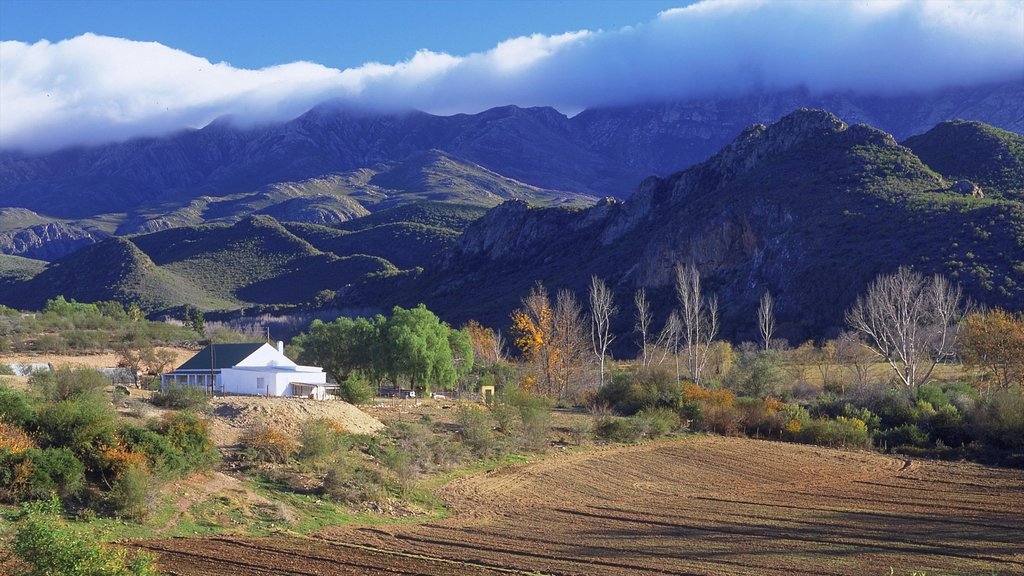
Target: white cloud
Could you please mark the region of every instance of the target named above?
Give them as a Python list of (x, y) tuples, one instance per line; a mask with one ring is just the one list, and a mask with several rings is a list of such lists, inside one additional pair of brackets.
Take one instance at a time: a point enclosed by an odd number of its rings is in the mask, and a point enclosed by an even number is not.
[(242, 123), (292, 118), (323, 99), (340, 98), (375, 107), (417, 108), (439, 113), (472, 112), (499, 105), (550, 105), (566, 110), (633, 101), (734, 93), (755, 87), (780, 88), (803, 86), (816, 92), (846, 90), (890, 93), (1024, 77), (1024, 2), (800, 1), (710, 0), (662, 13), (646, 24), (614, 31), (577, 31), (553, 36), (535, 35), (505, 40), (489, 51), (461, 56), (422, 50), (408, 60), (392, 64), (371, 63), (343, 71), (304, 61), (252, 71), (218, 63), (158, 44), (88, 34), (59, 42), (0, 42), (0, 146), (7, 148), (50, 149), (73, 144), (93, 144), (204, 126), (215, 118), (229, 114)]

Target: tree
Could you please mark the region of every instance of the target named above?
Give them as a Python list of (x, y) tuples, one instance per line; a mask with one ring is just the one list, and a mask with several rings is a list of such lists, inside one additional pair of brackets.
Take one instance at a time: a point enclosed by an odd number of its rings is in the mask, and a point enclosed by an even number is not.
[(815, 353), (815, 363), (821, 376), (823, 386), (827, 386), (831, 384), (833, 379), (832, 372), (838, 360), (839, 354), (838, 343), (834, 340), (827, 340), (822, 345)]
[(610, 320), (617, 312), (617, 308), (614, 304), (612, 294), (606, 283), (595, 275), (591, 279), (589, 295), (591, 324), (591, 336), (594, 353), (599, 362), (600, 372), (600, 388), (605, 386), (605, 363), (609, 346), (614, 341), (615, 336), (610, 329)]
[(708, 352), (719, 327), (717, 297), (707, 298), (703, 296), (700, 275), (694, 264), (686, 267), (676, 265), (676, 293), (681, 307), (680, 314), (682, 342), (687, 352), (687, 368), (695, 383), (702, 384), (704, 369), (708, 359)]
[(649, 349), (650, 342), (648, 336), (651, 322), (653, 317), (646, 296), (646, 292), (644, 288), (639, 288), (634, 295), (634, 303), (636, 310), (634, 329), (640, 336), (641, 359), (643, 368), (649, 367), (652, 359)]
[(961, 358), (967, 366), (984, 370), (993, 377), (995, 386), (1005, 390), (1013, 385), (1024, 386), (1024, 319), (1015, 316), (999, 308), (987, 312), (973, 313), (965, 318), (960, 339), (960, 348)]
[(541, 380), (541, 382), (526, 386), (543, 395), (552, 396), (555, 388), (554, 368), (558, 350), (553, 346), (553, 314), (547, 290), (542, 283), (538, 282), (522, 302), (522, 306), (512, 313), (512, 332), (515, 338), (514, 342), (526, 361), (533, 365)]
[[(843, 331), (836, 342), (838, 361), (852, 374), (856, 388), (864, 388), (871, 382), (871, 366), (877, 356), (864, 342), (858, 333), (851, 331)], [(841, 391), (845, 394), (845, 388)]]
[(846, 323), (865, 337), (867, 343), (876, 353), (887, 361), (899, 380), (907, 387), (916, 391), (929, 380), (937, 363), (951, 357), (955, 352), (959, 319), (963, 313), (960, 287), (952, 285), (944, 277), (936, 275), (929, 279), (903, 265), (892, 275), (879, 275), (846, 314)]
[(763, 344), (763, 350), (768, 351), (770, 347), (775, 324), (774, 309), (774, 302), (770, 292), (766, 291), (761, 297), (758, 310), (758, 322)]
[(409, 378), (413, 388), (422, 389), (428, 394), (433, 386), (447, 390), (453, 387), (457, 378), (449, 336), (450, 329), (439, 321), (440, 319), (421, 303), (416, 308), (406, 309), (395, 306), (384, 333), (390, 359), (388, 371), (394, 381), (403, 375)]
[(556, 379), (558, 387), (557, 394), (560, 399), (571, 399), (575, 397), (579, 386), (577, 375), (583, 363), (587, 346), (583, 321), (582, 308), (571, 291), (562, 288), (557, 294), (552, 315), (552, 340), (555, 350)]
[[(675, 365), (675, 374), (677, 383), (680, 378), (680, 365), (679, 358), (681, 350), (683, 329), (680, 315), (677, 310), (673, 310), (670, 315), (659, 335), (656, 347), (664, 350), (666, 355), (670, 352), (672, 353)], [(664, 362), (664, 354), (660, 363)]]
[(463, 328), (469, 336), (475, 359), (481, 365), (491, 366), (504, 360), (504, 343), (500, 332), (483, 326), (475, 320), (469, 320)]

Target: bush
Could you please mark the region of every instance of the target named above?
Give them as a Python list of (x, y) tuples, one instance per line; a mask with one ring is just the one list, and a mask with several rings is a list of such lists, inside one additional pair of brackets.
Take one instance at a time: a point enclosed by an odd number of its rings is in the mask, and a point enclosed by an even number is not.
[(38, 438), (43, 446), (68, 448), (91, 470), (99, 470), (102, 465), (102, 450), (104, 446), (111, 446), (115, 444), (116, 414), (108, 403), (101, 398), (93, 396), (85, 396), (60, 401), (42, 408), (37, 418)]
[(166, 438), (175, 447), (180, 451), (185, 460), (186, 466), (185, 470), (189, 471), (206, 469), (218, 459), (218, 454), (209, 436), (209, 425), (197, 413), (187, 410), (179, 412), (167, 414), (158, 422), (152, 425), (152, 429)]
[(569, 427), (568, 432), (571, 439), (575, 445), (580, 446), (589, 437), (593, 430), (593, 422), (588, 418), (581, 418), (574, 421)]
[(642, 411), (631, 417), (633, 425), (639, 437), (645, 437), (654, 438), (666, 435), (677, 430), (680, 426), (680, 417), (676, 411), (664, 408), (655, 408)]
[(491, 455), (495, 447), (495, 438), (492, 430), (493, 422), (487, 410), (478, 406), (467, 404), (460, 404), (455, 413), (455, 419), (460, 427), (460, 434), (463, 441), (477, 457), (487, 457)]
[(609, 416), (603, 416), (596, 419), (594, 426), (594, 432), (597, 437), (607, 440), (618, 442), (632, 442), (638, 440), (638, 433), (637, 429), (629, 419), (621, 417)]
[(151, 397), (150, 402), (157, 406), (174, 409), (195, 409), (207, 406), (209, 400), (204, 390), (200, 388), (192, 386), (175, 386), (171, 385), (164, 391), (156, 392)]
[(1009, 450), (1024, 450), (1024, 396), (1018, 390), (1003, 390), (992, 395), (981, 402), (971, 415), (972, 427), (979, 438), (985, 443), (1000, 449)]
[(373, 398), (375, 391), (367, 379), (354, 371), (344, 380), (338, 382), (339, 388), (333, 393), (343, 400), (352, 404), (363, 404), (370, 401)]
[(728, 435), (737, 433), (740, 429), (742, 414), (736, 406), (736, 397), (730, 390), (711, 390), (703, 388), (695, 384), (687, 384), (683, 391), (682, 413), (685, 418), (692, 420), (695, 428), (705, 431)]
[(548, 433), (551, 418), (549, 409), (542, 406), (520, 406), (521, 432), (520, 440), (524, 449), (533, 452), (544, 452), (548, 446)]
[(346, 432), (335, 422), (326, 418), (313, 418), (302, 423), (299, 438), (300, 448), (298, 454), (300, 460), (313, 464), (318, 464), (329, 457), (346, 449)]
[(183, 453), (164, 436), (154, 431), (129, 424), (123, 424), (118, 431), (118, 436), (123, 446), (127, 449), (141, 454), (145, 457), (148, 468), (158, 475), (165, 478), (171, 478), (183, 475), (189, 471), (190, 467)]
[(24, 428), (29, 426), (34, 422), (36, 413), (35, 407), (24, 392), (0, 384), (0, 420), (19, 427)]
[(778, 395), (780, 389), (787, 382), (787, 376), (782, 367), (782, 361), (778, 352), (766, 351), (753, 354), (744, 354), (740, 360), (728, 373), (725, 380), (726, 386), (742, 395), (758, 398)]
[(840, 416), (834, 419), (820, 418), (810, 420), (797, 436), (798, 441), (805, 443), (833, 447), (867, 447), (870, 437), (865, 423), (859, 419)]
[(876, 444), (890, 449), (901, 446), (926, 447), (929, 443), (929, 439), (928, 434), (921, 430), (918, 425), (911, 423), (905, 423), (905, 424), (879, 432), (876, 437)]
[(8, 494), (9, 499), (15, 500), (44, 498), (53, 493), (62, 498), (67, 498), (76, 494), (84, 485), (84, 465), (66, 448), (50, 448), (43, 450), (31, 448), (17, 453), (0, 449), (0, 484)]
[(9, 550), (21, 561), (30, 567), (24, 576), (157, 576), (151, 556), (141, 554), (130, 555), (125, 550), (101, 545), (93, 532), (72, 530), (59, 518), (60, 504), (55, 496), (49, 500), (23, 505)]
[(340, 457), (333, 462), (325, 475), (323, 486), (325, 494), (334, 501), (348, 503), (381, 502), (387, 499), (388, 493), (388, 483), (384, 475), (380, 470), (358, 463), (350, 463), (346, 457)]
[(389, 449), (372, 455), (380, 459), (405, 483), (417, 478), (420, 474), (438, 470), (446, 470), (462, 462), (467, 456), (465, 445), (447, 437), (435, 434), (425, 423), (397, 423), (388, 428), (396, 445)]
[(264, 424), (260, 424), (250, 428), (244, 432), (241, 438), (244, 453), (248, 459), (266, 463), (286, 463), (295, 455), (299, 448), (298, 443), (288, 435), (271, 426)]
[(621, 415), (631, 415), (645, 408), (660, 407), (677, 408), (683, 391), (682, 387), (668, 371), (657, 369), (622, 371), (612, 375), (612, 380), (598, 391), (598, 400), (614, 408)]
[(150, 497), (153, 480), (150, 474), (140, 467), (129, 467), (120, 474), (114, 482), (109, 495), (109, 499), (117, 516), (139, 522), (143, 521), (147, 517), (150, 507)]
[(30, 388), (36, 391), (47, 401), (62, 401), (89, 395), (96, 395), (109, 385), (110, 381), (101, 373), (95, 370), (80, 368), (59, 368), (55, 370), (36, 372), (29, 379)]

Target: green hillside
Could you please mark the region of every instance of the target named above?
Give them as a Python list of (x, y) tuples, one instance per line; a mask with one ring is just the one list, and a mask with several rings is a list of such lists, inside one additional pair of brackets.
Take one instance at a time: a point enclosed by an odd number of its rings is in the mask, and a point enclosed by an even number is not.
[(306, 224), (287, 224), (286, 228), (318, 249), (338, 255), (364, 254), (386, 259), (400, 269), (430, 266), (440, 261), (452, 247), (457, 239), (459, 233), (454, 230), (410, 222), (397, 222), (384, 224), (352, 232), (340, 231), (328, 227)]
[(11, 303), (21, 308), (36, 309), (45, 304), (46, 300), (60, 294), (81, 301), (115, 300), (138, 303), (146, 310), (162, 310), (187, 304), (207, 309), (230, 307), (231, 302), (211, 296), (210, 292), (183, 278), (155, 265), (151, 259), (126, 238), (111, 238), (88, 247), (50, 265), (30, 280), (15, 287)]
[(909, 138), (904, 143), (924, 162), (949, 180), (968, 179), (981, 186), (986, 196), (997, 195), (1024, 201), (1024, 136), (977, 122), (955, 120), (941, 123), (926, 133)]
[(458, 231), (464, 230), (468, 225), (482, 216), (487, 212), (487, 208), (469, 205), (435, 202), (419, 202), (376, 211), (369, 215), (341, 223), (335, 227), (342, 230), (355, 231), (386, 224), (390, 224), (404, 222), (415, 223)]

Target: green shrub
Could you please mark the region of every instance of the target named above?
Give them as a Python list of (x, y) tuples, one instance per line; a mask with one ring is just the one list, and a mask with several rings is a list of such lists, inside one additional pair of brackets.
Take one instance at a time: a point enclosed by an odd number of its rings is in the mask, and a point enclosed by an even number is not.
[(673, 432), (679, 428), (681, 423), (679, 415), (676, 411), (665, 408), (653, 408), (641, 411), (632, 417), (633, 423), (638, 432), (638, 436), (642, 437), (657, 438)]
[(618, 413), (624, 415), (631, 415), (645, 408), (656, 407), (678, 407), (682, 393), (682, 387), (668, 371), (657, 369), (620, 371), (612, 375), (611, 381), (598, 391), (598, 400), (610, 406)]
[(551, 416), (550, 409), (543, 406), (527, 406), (520, 406), (521, 433), (520, 440), (524, 449), (533, 452), (544, 452), (548, 446), (548, 433), (550, 426)]
[(60, 401), (43, 407), (39, 412), (37, 420), (37, 436), (42, 445), (50, 447), (64, 447), (69, 449), (91, 470), (99, 470), (101, 466), (103, 447), (115, 445), (116, 414), (108, 402), (99, 397), (91, 396), (85, 396)]
[(1010, 390), (1000, 391), (984, 399), (977, 407), (971, 415), (972, 427), (976, 434), (984, 443), (1000, 449), (1017, 451), (1024, 450), (1024, 397), (1019, 390)]
[(115, 513), (119, 517), (141, 522), (147, 517), (150, 507), (150, 497), (153, 486), (153, 479), (150, 474), (140, 467), (129, 467), (116, 478), (111, 488), (109, 499)]
[(218, 454), (210, 438), (208, 423), (196, 413), (188, 410), (184, 410), (179, 412), (167, 414), (151, 428), (162, 435), (182, 453), (189, 471), (206, 469), (218, 459)]
[(325, 494), (334, 501), (354, 504), (366, 502), (381, 502), (386, 500), (388, 495), (388, 483), (386, 478), (380, 470), (357, 462), (351, 462), (345, 457), (339, 457), (330, 466), (324, 478), (323, 485)]
[(367, 379), (354, 371), (344, 380), (338, 382), (339, 388), (333, 393), (343, 400), (352, 404), (363, 404), (369, 402), (373, 398), (375, 391), (373, 387)]
[[(11, 376), (15, 375), (14, 369), (12, 367), (9, 363), (4, 362), (0, 364), (0, 376)], [(0, 352), (6, 351), (8, 347), (8, 340), (4, 337), (0, 337)]]
[(597, 419), (594, 424), (594, 432), (597, 437), (607, 440), (618, 442), (632, 442), (638, 440), (638, 431), (633, 422), (626, 418), (611, 416), (602, 416)]
[(778, 395), (779, 391), (787, 381), (787, 375), (782, 366), (782, 359), (777, 352), (767, 351), (743, 355), (727, 374), (724, 382), (727, 387), (741, 395), (759, 398)]
[(582, 445), (585, 440), (587, 440), (593, 431), (593, 422), (588, 418), (581, 418), (576, 420), (569, 426), (568, 430), (569, 436), (574, 444), (578, 446)]
[(857, 418), (849, 418), (840, 416), (834, 419), (818, 418), (810, 420), (798, 435), (798, 440), (805, 443), (833, 447), (866, 447), (870, 439), (866, 424)]
[(192, 386), (175, 386), (171, 385), (165, 390), (154, 393), (151, 397), (150, 402), (157, 406), (174, 409), (197, 409), (206, 407), (210, 401), (204, 390), (200, 388)]
[(0, 383), (0, 420), (24, 428), (31, 426), (35, 419), (36, 415), (36, 410), (32, 403), (26, 394), (20, 390), (16, 390)]
[(41, 450), (32, 448), (16, 453), (0, 449), (0, 485), (7, 494), (9, 499), (16, 500), (45, 498), (52, 493), (62, 498), (67, 498), (78, 493), (85, 483), (84, 466), (70, 451), (64, 448), (49, 448)]
[(118, 432), (122, 445), (129, 450), (142, 454), (146, 457), (149, 468), (156, 474), (165, 478), (173, 478), (186, 475), (192, 468), (188, 460), (180, 449), (164, 436), (154, 431), (129, 424), (123, 424)]
[(909, 423), (881, 431), (876, 436), (876, 444), (883, 447), (893, 448), (901, 446), (926, 447), (929, 443), (929, 439), (928, 434), (921, 430), (917, 424)]
[(486, 457), (491, 455), (495, 447), (495, 440), (493, 432), (493, 421), (486, 409), (470, 404), (460, 404), (455, 413), (455, 419), (460, 427), (460, 434), (463, 441), (474, 454), (479, 457)]
[(29, 380), (29, 386), (46, 400), (55, 402), (88, 395), (94, 395), (103, 391), (111, 382), (101, 373), (92, 369), (64, 367), (52, 370), (37, 372), (32, 375)]
[(304, 421), (300, 428), (299, 442), (301, 446), (298, 452), (298, 459), (311, 464), (317, 464), (347, 448), (346, 433), (336, 422), (326, 418), (315, 418)]
[(60, 502), (54, 497), (48, 500), (23, 505), (10, 545), (11, 552), (22, 562), (28, 566), (25, 576), (157, 576), (152, 557), (142, 554), (130, 554), (124, 550), (102, 545), (98, 541), (95, 532), (72, 530), (60, 518)]

